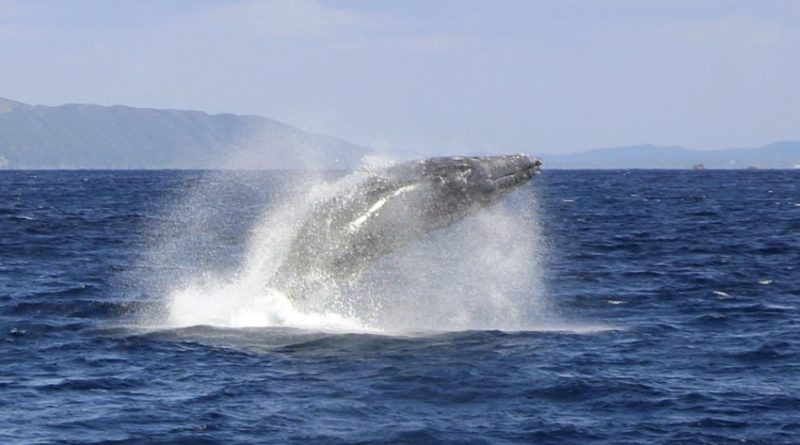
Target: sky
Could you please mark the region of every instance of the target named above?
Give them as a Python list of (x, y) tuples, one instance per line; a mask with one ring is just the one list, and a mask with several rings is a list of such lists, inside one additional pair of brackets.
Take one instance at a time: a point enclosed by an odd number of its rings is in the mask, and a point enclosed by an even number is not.
[(393, 1), (263, 0), (0, 0), (0, 96), (33, 104), (89, 103), (261, 115), (380, 150), (446, 154), (462, 152), (511, 153), (519, 152), (566, 153), (595, 148), (648, 143), (706, 149), (753, 147), (800, 136), (800, 1), (674, 0), (554, 0), (550, 1), (416, 0)]

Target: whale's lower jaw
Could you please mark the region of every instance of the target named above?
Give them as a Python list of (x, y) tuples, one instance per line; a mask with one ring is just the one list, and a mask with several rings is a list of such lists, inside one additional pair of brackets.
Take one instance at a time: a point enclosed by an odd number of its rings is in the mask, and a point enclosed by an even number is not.
[(296, 301), (322, 285), (334, 285), (357, 279), (364, 271), (386, 254), (433, 231), (447, 226), (482, 208), (500, 201), (508, 192), (525, 184), (540, 171), (541, 161), (522, 155), (507, 156), (435, 158), (398, 164), (377, 173), (343, 196), (336, 196), (320, 204), (304, 224), (293, 240), (283, 263), (269, 282), (270, 286), (283, 291)]

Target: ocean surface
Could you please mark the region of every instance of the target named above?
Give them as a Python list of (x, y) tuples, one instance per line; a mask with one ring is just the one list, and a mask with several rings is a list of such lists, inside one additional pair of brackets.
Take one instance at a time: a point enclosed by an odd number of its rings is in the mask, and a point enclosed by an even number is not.
[[(607, 444), (705, 443), (800, 444), (800, 171), (545, 171), (501, 204), (386, 258), (362, 284), (319, 297), (311, 307), (296, 307), (257, 278), (275, 268), (305, 208), (344, 180), (335, 174), (310, 179), (286, 172), (256, 173), (153, 171), (0, 171), (0, 443), (212, 443)], [(303, 184), (322, 184), (309, 196)]]

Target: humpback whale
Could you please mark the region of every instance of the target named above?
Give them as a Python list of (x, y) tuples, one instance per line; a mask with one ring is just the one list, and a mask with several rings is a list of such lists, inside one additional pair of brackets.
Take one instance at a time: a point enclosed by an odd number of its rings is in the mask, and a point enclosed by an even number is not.
[(269, 285), (282, 291), (294, 300), (298, 300), (324, 283), (338, 283), (356, 279), (375, 262), (388, 253), (435, 230), (445, 227), (485, 207), (501, 201), (509, 192), (526, 183), (540, 171), (541, 161), (521, 154), (505, 156), (464, 157), (442, 157), (399, 163), (377, 172), (370, 172), (366, 179), (347, 193), (335, 196), (317, 205), (292, 241), (284, 261), (269, 281)]

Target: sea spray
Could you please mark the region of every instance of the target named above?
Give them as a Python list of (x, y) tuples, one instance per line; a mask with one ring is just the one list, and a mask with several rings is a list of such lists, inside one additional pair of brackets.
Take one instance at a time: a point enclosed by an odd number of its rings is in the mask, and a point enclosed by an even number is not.
[[(151, 257), (170, 262), (162, 264), (159, 291), (164, 298), (160, 323), (176, 327), (198, 325), (237, 327), (286, 326), (313, 330), (391, 332), (408, 331), (484, 329), (531, 329), (540, 324), (546, 311), (542, 279), (542, 251), (534, 197), (530, 187), (514, 193), (525, 193), (524, 200), (493, 206), (451, 226), (437, 231), (386, 256), (358, 280), (328, 283), (305, 297), (301, 306), (279, 291), (268, 286), (269, 279), (280, 265), (300, 226), (316, 206), (332, 197), (350, 192), (385, 160), (374, 160), (363, 169), (337, 179), (318, 175), (302, 174), (302, 182), (285, 175), (268, 198), (260, 200), (252, 196), (220, 197), (238, 177), (234, 172), (216, 172), (198, 180), (187, 194), (188, 198), (177, 206), (181, 213), (165, 217), (174, 226), (185, 227), (187, 231), (177, 238), (162, 237), (153, 250), (162, 254)], [(262, 204), (261, 216), (236, 222), (249, 225), (239, 236), (240, 241), (231, 243), (236, 234), (225, 233), (225, 216), (237, 213), (237, 206), (254, 207)], [(219, 262), (205, 257), (221, 251), (213, 249), (215, 241), (240, 251)], [(193, 267), (175, 268), (175, 264), (187, 262), (180, 255), (195, 257)]]
[[(518, 330), (537, 329), (552, 321), (546, 301), (543, 276), (543, 251), (539, 227), (532, 213), (535, 209), (501, 204), (486, 209), (443, 230), (438, 231), (387, 256), (352, 288), (351, 298), (359, 302), (354, 306), (374, 309), (366, 315), (371, 323), (392, 330), (454, 330), (487, 329)], [(530, 203), (530, 195), (524, 198)]]

